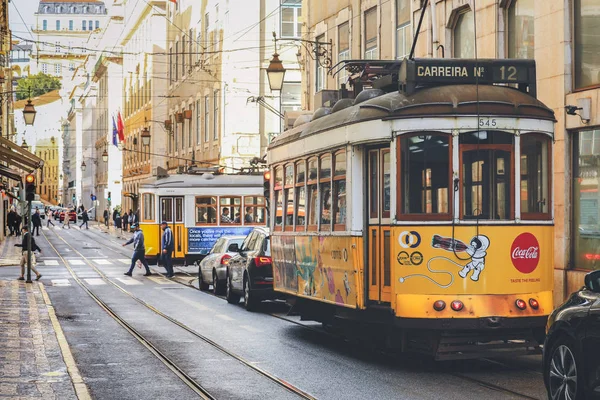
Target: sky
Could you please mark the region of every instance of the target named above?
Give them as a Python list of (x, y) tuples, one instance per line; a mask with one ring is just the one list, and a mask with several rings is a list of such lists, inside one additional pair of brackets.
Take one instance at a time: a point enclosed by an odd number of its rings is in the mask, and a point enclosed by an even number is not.
[[(36, 12), (39, 4), (39, 0), (11, 0), (9, 11), (9, 18), (11, 30), (12, 30), (14, 35), (29, 38), (31, 37), (28, 32), (35, 23), (34, 11)], [(24, 25), (17, 11), (19, 11), (27, 25)]]

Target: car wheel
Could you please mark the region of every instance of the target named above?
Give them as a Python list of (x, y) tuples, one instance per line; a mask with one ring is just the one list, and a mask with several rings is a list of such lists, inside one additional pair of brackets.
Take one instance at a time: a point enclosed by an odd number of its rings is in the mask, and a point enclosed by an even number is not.
[(247, 278), (245, 276), (244, 281), (244, 306), (247, 311), (254, 311), (256, 308), (257, 302), (254, 295), (252, 295), (250, 287), (250, 285)]
[(216, 272), (213, 271), (213, 292), (215, 295), (219, 295), (223, 294), (223, 282), (219, 280), (217, 275)]
[(567, 338), (563, 339), (559, 339), (553, 344), (549, 354), (548, 360), (544, 368), (544, 373), (546, 377), (548, 394), (550, 399), (568, 399), (577, 400), (582, 399), (584, 390), (582, 378), (581, 362), (576, 348), (572, 340)]
[(209, 284), (205, 282), (204, 283), (203, 276), (201, 271), (201, 267), (199, 265), (199, 286), (200, 290), (205, 291), (209, 289)]
[(240, 296), (233, 292), (232, 284), (230, 278), (227, 278), (226, 293), (226, 299), (229, 304), (238, 304), (240, 299)]

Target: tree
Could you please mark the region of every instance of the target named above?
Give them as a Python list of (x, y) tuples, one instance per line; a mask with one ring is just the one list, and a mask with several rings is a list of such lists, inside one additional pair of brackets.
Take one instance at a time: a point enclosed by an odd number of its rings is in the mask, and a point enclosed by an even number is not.
[(27, 99), (29, 96), (36, 97), (61, 88), (61, 82), (58, 78), (42, 73), (25, 77), (18, 80), (16, 98), (19, 100)]

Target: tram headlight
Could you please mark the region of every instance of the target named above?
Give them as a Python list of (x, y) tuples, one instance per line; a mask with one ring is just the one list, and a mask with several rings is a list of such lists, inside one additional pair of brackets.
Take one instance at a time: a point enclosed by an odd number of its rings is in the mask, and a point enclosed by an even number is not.
[(527, 305), (527, 304), (524, 300), (520, 299), (517, 299), (515, 302), (516, 307), (521, 310), (525, 310)]

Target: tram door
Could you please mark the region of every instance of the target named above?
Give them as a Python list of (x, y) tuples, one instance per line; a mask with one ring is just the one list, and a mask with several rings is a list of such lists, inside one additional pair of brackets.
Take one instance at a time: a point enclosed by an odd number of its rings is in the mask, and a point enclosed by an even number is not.
[(185, 256), (184, 241), (184, 237), (185, 231), (184, 227), (183, 206), (183, 197), (160, 197), (160, 204), (161, 222), (166, 220), (173, 232), (174, 244), (175, 245), (174, 258), (182, 258)]
[(367, 240), (368, 246), (368, 274), (369, 300), (386, 303), (391, 302), (392, 287), (391, 264), (391, 231), (390, 222), (391, 200), (391, 161), (389, 147), (384, 148), (370, 149), (367, 152), (367, 185), (366, 190), (368, 194), (368, 236)]

